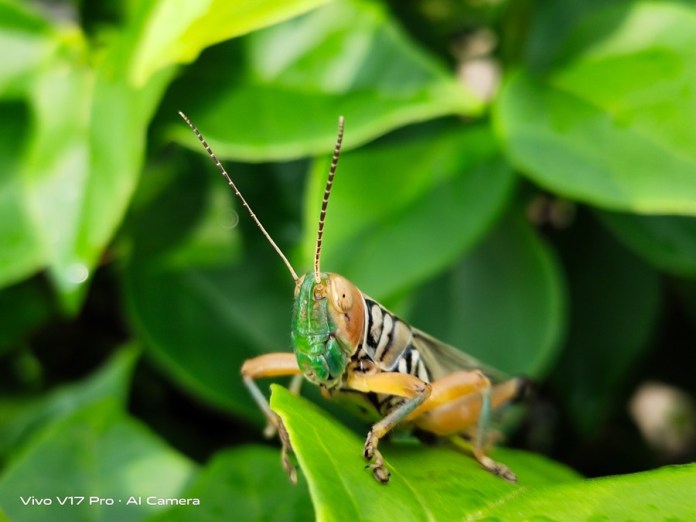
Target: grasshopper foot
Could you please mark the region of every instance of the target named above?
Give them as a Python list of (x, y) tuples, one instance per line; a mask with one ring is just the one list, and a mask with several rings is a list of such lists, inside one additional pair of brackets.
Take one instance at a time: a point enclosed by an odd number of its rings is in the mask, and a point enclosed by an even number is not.
[(276, 422), (275, 426), (268, 424), (275, 430), (277, 430), (282, 447), (281, 452), (281, 459), (283, 467), (288, 475), (289, 479), (292, 484), (297, 484), (297, 473), (296, 468), (289, 458), (289, 453), (294, 452), (286, 429), (280, 417), (276, 417)]
[(370, 468), (372, 470), (373, 476), (379, 483), (385, 484), (389, 482), (390, 478), (390, 473), (387, 467), (383, 463), (380, 458), (380, 462), (376, 462), (365, 466), (366, 468)]
[(273, 438), (276, 435), (277, 431), (277, 426), (270, 422), (268, 422), (264, 428), (263, 430), (263, 434), (264, 438), (269, 439)]
[(517, 476), (513, 471), (504, 464), (494, 461), (489, 457), (484, 455), (480, 455), (476, 458), (484, 468), (495, 475), (499, 476), (509, 482), (513, 483), (517, 483)]
[(387, 483), (390, 477), (390, 473), (384, 462), (384, 460), (381, 454), (377, 449), (379, 438), (371, 432), (368, 435), (363, 451), (363, 456), (366, 461), (375, 461), (365, 467), (371, 469), (374, 477), (379, 483)]
[(287, 448), (283, 447), (281, 451), (281, 459), (283, 467), (288, 475), (289, 480), (293, 485), (297, 485), (297, 472), (296, 468), (289, 458)]

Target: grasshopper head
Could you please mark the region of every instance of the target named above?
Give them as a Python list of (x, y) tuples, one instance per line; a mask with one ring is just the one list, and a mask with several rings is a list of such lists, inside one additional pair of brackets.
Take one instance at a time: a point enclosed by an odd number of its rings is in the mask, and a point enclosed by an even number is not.
[(362, 341), (365, 321), (365, 308), (361, 292), (346, 279), (336, 274), (320, 273), (317, 283), (313, 272), (297, 279), (292, 318), (292, 340), (299, 367), (311, 382), (329, 388), (334, 387), (340, 383), (350, 359)]

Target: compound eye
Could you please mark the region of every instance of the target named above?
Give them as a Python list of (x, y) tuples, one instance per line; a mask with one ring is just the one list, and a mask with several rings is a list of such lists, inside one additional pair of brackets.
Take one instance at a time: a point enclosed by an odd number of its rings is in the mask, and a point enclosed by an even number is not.
[(331, 294), (332, 302), (337, 309), (344, 313), (351, 311), (353, 304), (353, 285), (347, 280), (339, 276), (333, 276), (331, 279)]

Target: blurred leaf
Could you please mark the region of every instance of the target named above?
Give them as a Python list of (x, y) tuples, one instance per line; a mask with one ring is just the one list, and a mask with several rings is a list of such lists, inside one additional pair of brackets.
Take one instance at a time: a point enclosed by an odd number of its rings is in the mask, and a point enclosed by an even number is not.
[(189, 507), (175, 507), (148, 520), (185, 521), (191, 520), (195, 522), (229, 520), (252, 521), (256, 520), (271, 521), (308, 521), (315, 518), (306, 484), (300, 476), (298, 485), (293, 485), (289, 482), (288, 477), (280, 465), (279, 450), (261, 446), (243, 446), (238, 448), (218, 453), (201, 471), (196, 481), (181, 495), (185, 498), (200, 498), (201, 506), (193, 510)]
[(692, 500), (693, 485), (696, 481), (696, 465), (667, 467), (647, 472), (569, 483), (547, 488), (538, 488), (493, 506), (480, 513), (474, 520), (561, 520), (566, 521), (613, 520), (629, 520), (637, 522), (651, 522), (657, 520), (692, 520), (696, 515), (696, 505)]
[[(126, 504), (130, 496), (177, 498), (196, 471), (194, 464), (168, 447), (139, 423), (126, 415), (117, 400), (105, 399), (79, 410), (74, 414), (49, 426), (24, 447), (24, 451), (10, 462), (0, 477), (0, 502), (10, 518), (25, 521), (65, 520), (74, 521), (107, 521), (138, 520), (164, 508), (157, 506)], [(46, 506), (24, 506), (20, 499), (31, 496), (38, 498), (50, 498), (53, 504)], [(56, 499), (75, 495), (85, 496), (84, 501), (78, 506), (61, 506)], [(91, 496), (114, 499), (114, 504), (109, 506), (89, 505)]]
[[(347, 120), (346, 148), (355, 147), (400, 126), (449, 114), (473, 115), (481, 111), (481, 104), (449, 75), (434, 58), (423, 54), (391, 20), (386, 9), (375, 2), (356, 0), (348, 2), (337, 2), (280, 25), (252, 33), (243, 39), (213, 51), (194, 68), (186, 82), (180, 82), (175, 98), (177, 105), (195, 121), (219, 156), (256, 161), (296, 158), (330, 151), (335, 139), (335, 123), (341, 113)], [(173, 128), (173, 136), (180, 142), (199, 150), (200, 146), (183, 124)], [(196, 96), (191, 96), (191, 83), (196, 85)], [(222, 69), (219, 63), (229, 63)]]
[(644, 216), (632, 214), (624, 214), (612, 212), (598, 212), (597, 214), (603, 223), (628, 247), (658, 268), (679, 275), (690, 277), (696, 276), (696, 219), (691, 217), (675, 216)]
[(211, 45), (287, 19), (326, 3), (329, 0), (297, 0), (278, 2), (271, 0), (238, 0), (234, 2), (223, 0), (207, 0), (195, 2), (183, 2), (161, 1), (155, 3), (148, 15), (131, 73), (132, 82), (136, 85), (144, 85), (154, 72), (175, 64), (193, 62), (202, 50)]
[[(235, 215), (231, 193), (226, 185), (192, 170), (169, 185), (159, 198), (129, 219), (129, 229), (133, 231), (135, 254), (125, 274), (125, 288), (130, 317), (137, 329), (145, 338), (148, 351), (181, 386), (218, 406), (251, 418), (262, 419), (242, 383), (239, 371), (244, 360), (260, 353), (286, 350), (289, 344), (288, 324), (293, 284), (285, 274), (280, 279), (259, 269), (257, 262), (241, 258), (241, 241), (237, 221), (230, 223), (230, 217)], [(150, 182), (157, 176), (157, 172), (147, 171)], [(276, 263), (269, 247), (263, 252)]]
[(42, 248), (36, 237), (30, 215), (26, 188), (21, 176), (21, 168), (17, 151), (22, 149), (27, 138), (28, 116), (24, 107), (18, 104), (0, 104), (0, 161), (3, 166), (3, 174), (0, 178), (0, 288), (21, 280), (35, 272), (44, 264), (45, 258)]
[[(366, 293), (381, 300), (409, 291), (450, 264), (482, 237), (509, 200), (514, 184), (514, 176), (500, 155), (489, 131), (483, 127), (468, 128), (452, 124), (440, 124), (406, 129), (368, 146), (342, 156), (327, 217), (322, 263), (324, 270), (339, 273), (353, 281)], [(304, 266), (309, 267), (314, 254), (315, 232), (329, 163), (321, 161), (313, 168), (308, 186), (305, 213), (306, 231), (303, 246)]]
[[(127, 277), (126, 288), (130, 313), (140, 333), (146, 340), (149, 352), (171, 377), (190, 392), (218, 406), (249, 418), (262, 419), (244, 386), (239, 371), (244, 360), (263, 353), (289, 350), (289, 328), (287, 324), (291, 304), (292, 286), (288, 280), (284, 286), (276, 283), (270, 278), (261, 278), (252, 266), (198, 266), (166, 268), (152, 263), (131, 268)], [(284, 295), (279, 295), (279, 289), (285, 289)]]
[(561, 346), (560, 336), (564, 329), (566, 304), (564, 282), (553, 254), (523, 219), (510, 212), (481, 243), (450, 270), (416, 294), (411, 316), (417, 319), (417, 326), (485, 362), (510, 374), (520, 374), (538, 377), (544, 375), (556, 360)]
[(70, 415), (80, 408), (109, 399), (125, 407), (126, 405), (131, 373), (139, 352), (133, 348), (119, 350), (109, 363), (81, 382), (63, 386), (37, 398), (14, 398), (0, 400), (0, 455), (6, 455), (38, 430), (50, 422)]
[(140, 88), (130, 86), (125, 76), (135, 41), (133, 31), (127, 28), (114, 39), (96, 69), (88, 68), (82, 40), (63, 46), (49, 65), (43, 69), (32, 84), (30, 102), (35, 119), (35, 131), (30, 140), (24, 174), (28, 185), (29, 203), (37, 235), (49, 258), (50, 273), (67, 311), (76, 312), (83, 298), (87, 281), (104, 248), (121, 220), (136, 184), (145, 149), (145, 131), (161, 94), (171, 75), (171, 69), (152, 78), (148, 84)]
[(33, 12), (27, 2), (20, 2), (2, 1), (0, 5), (0, 48), (12, 51), (3, 53), (3, 59), (0, 65), (0, 95), (4, 98), (14, 98), (25, 92), (27, 85), (36, 70), (45, 59), (49, 57), (54, 49), (55, 43), (52, 39), (53, 29), (38, 13)]
[[(530, 69), (536, 72), (542, 72), (556, 67), (567, 59), (568, 46), (567, 41), (568, 35), (574, 31), (579, 22), (592, 16), (597, 12), (610, 6), (622, 6), (628, 4), (627, 0), (566, 0), (562, 3), (554, 0), (538, 0), (530, 11), (529, 25), (525, 27), (517, 18), (515, 26), (523, 25), (525, 33), (524, 47), (514, 51), (522, 51), (525, 63)], [(611, 30), (611, 24), (607, 24), (607, 29)]]
[(609, 234), (592, 222), (579, 220), (564, 240), (565, 245), (562, 249), (569, 281), (570, 307), (573, 311), (568, 328), (567, 345), (552, 376), (552, 382), (558, 394), (566, 403), (570, 418), (580, 432), (588, 433), (599, 426), (616, 401), (621, 388), (644, 353), (656, 322), (660, 301), (660, 286), (658, 274), (639, 259), (623, 248)]
[(339, 424), (316, 406), (278, 386), (273, 386), (272, 407), (281, 417), (287, 428), (302, 471), (308, 482), (318, 520), (459, 520), (470, 517), (501, 502), (523, 495), (534, 487), (569, 482), (576, 483), (578, 476), (570, 470), (543, 457), (518, 451), (498, 449), (494, 453), (494, 457), (506, 463), (518, 474), (519, 484), (511, 484), (487, 472), (471, 457), (449, 448), (428, 447), (418, 444), (381, 444), (380, 448), (391, 473), (390, 483), (385, 486), (376, 482), (362, 458), (363, 439)]
[(542, 78), (520, 71), (509, 78), (500, 96), (497, 111), (497, 123), (511, 159), (523, 173), (548, 190), (604, 208), (645, 213), (696, 214), (696, 139), (691, 129), (696, 113), (696, 92), (690, 87), (696, 80), (696, 11), (691, 4), (644, 1), (606, 8), (576, 26), (566, 39), (566, 60)]
[(90, 71), (83, 67), (75, 68), (66, 61), (53, 61), (50, 68), (41, 72), (32, 85), (31, 103), (34, 120), (34, 131), (31, 135), (23, 175), (27, 187), (28, 203), (34, 226), (33, 235), (37, 237), (48, 258), (54, 282), (67, 300), (64, 304), (70, 309), (76, 305), (69, 296), (79, 284), (86, 280), (91, 263), (78, 261), (75, 257), (74, 247), (81, 222), (85, 187), (88, 175), (88, 109), (92, 77)]
[[(164, 161), (147, 165), (144, 175), (132, 202), (132, 211), (124, 225), (125, 233), (129, 238), (137, 260), (150, 259), (161, 255), (167, 266), (188, 266), (200, 264), (223, 265), (237, 263), (241, 259), (242, 247), (240, 235), (236, 229), (240, 218), (234, 206), (232, 191), (214, 175), (215, 171), (211, 163), (199, 161), (186, 164), (184, 158), (172, 155)], [(203, 167), (210, 169), (206, 176), (202, 174)]]
[(46, 322), (53, 312), (53, 307), (46, 290), (35, 278), (24, 283), (5, 288), (0, 291), (0, 334), (0, 354), (15, 348), (23, 343), (25, 337), (41, 325)]

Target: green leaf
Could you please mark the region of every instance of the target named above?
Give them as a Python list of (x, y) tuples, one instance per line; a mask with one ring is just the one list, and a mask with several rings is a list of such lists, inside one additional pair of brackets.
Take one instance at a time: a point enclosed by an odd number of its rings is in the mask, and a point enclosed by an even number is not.
[(28, 124), (28, 116), (24, 107), (18, 104), (4, 104), (0, 105), (0, 161), (3, 166), (3, 174), (0, 178), (0, 288), (21, 280), (35, 272), (44, 264), (45, 258), (41, 245), (35, 236), (28, 204), (27, 192), (21, 176), (21, 167), (17, 152), (22, 149), (27, 138)]
[(55, 43), (52, 39), (53, 28), (25, 2), (5, 2), (0, 3), (0, 48), (12, 51), (4, 53), (3, 59), (0, 65), (0, 95), (4, 98), (14, 98), (26, 91), (27, 86), (36, 70), (44, 60), (50, 56), (54, 49)]
[(616, 402), (620, 391), (647, 349), (660, 309), (660, 283), (658, 274), (638, 258), (621, 246), (611, 235), (585, 216), (580, 216), (576, 224), (568, 233), (561, 248), (565, 260), (569, 290), (571, 315), (568, 330), (567, 343), (552, 377), (552, 382), (559, 396), (565, 402), (571, 420), (580, 432), (589, 433), (599, 426)]
[(242, 446), (235, 449), (220, 452), (202, 469), (195, 482), (181, 494), (185, 498), (200, 498), (201, 506), (192, 509), (186, 506), (175, 507), (149, 520), (178, 521), (212, 521), (229, 520), (252, 521), (256, 520), (271, 521), (307, 521), (315, 518), (306, 484), (301, 476), (298, 485), (292, 485), (280, 464), (279, 451), (268, 447), (252, 446)]
[(193, 62), (202, 50), (209, 46), (223, 41), (284, 20), (310, 10), (327, 2), (329, 0), (299, 0), (285, 1), (281, 3), (270, 0), (257, 1), (246, 0), (231, 2), (224, 0), (207, 0), (203, 1), (178, 3), (165, 1), (156, 2), (149, 13), (138, 47), (138, 52), (134, 60), (131, 77), (135, 85), (144, 85), (156, 71), (176, 64)]
[(48, 292), (44, 285), (35, 278), (24, 283), (0, 290), (0, 308), (3, 312), (0, 316), (0, 354), (8, 352), (25, 343), (30, 334), (47, 321), (54, 310), (48, 296)]
[(637, 522), (651, 522), (657, 520), (693, 520), (696, 516), (696, 505), (693, 501), (693, 487), (696, 482), (696, 464), (674, 466), (641, 473), (589, 480), (579, 483), (575, 482), (547, 488), (539, 488), (486, 509), (471, 520), (557, 520), (570, 521), (629, 520)]
[(541, 186), (566, 197), (609, 209), (656, 214), (696, 214), (696, 138), (690, 129), (696, 116), (696, 92), (690, 87), (696, 80), (696, 10), (688, 3), (641, 1), (605, 8), (578, 24), (565, 40), (565, 59), (543, 76), (535, 77), (520, 70), (509, 77), (498, 100), (497, 125), (511, 159), (517, 168)]
[[(188, 81), (181, 83), (175, 97), (176, 104), (195, 121), (220, 157), (259, 161), (296, 158), (330, 151), (335, 139), (335, 123), (340, 113), (346, 116), (346, 150), (401, 126), (449, 114), (474, 115), (481, 111), (481, 103), (470, 94), (433, 58), (426, 55), (408, 39), (390, 18), (386, 8), (375, 2), (357, 1), (336, 2), (283, 24), (255, 32), (240, 40), (216, 49), (191, 69)], [(199, 150), (200, 146), (183, 124), (172, 129), (175, 139)], [(196, 97), (190, 97), (191, 82), (196, 83)], [(221, 70), (220, 63), (230, 64)]]
[[(526, 65), (533, 71), (541, 71), (548, 70), (561, 63), (566, 59), (569, 51), (567, 43), (568, 35), (574, 31), (579, 21), (586, 19), (601, 9), (605, 9), (609, 6), (618, 6), (627, 4), (627, 0), (570, 0), (562, 3), (549, 1), (544, 1), (534, 5), (533, 8), (527, 10), (531, 19), (525, 33), (524, 47), (520, 49), (514, 49), (515, 53), (521, 51)], [(519, 26), (520, 19), (518, 18), (515, 25)]]
[(449, 448), (427, 447), (420, 444), (382, 443), (380, 448), (391, 471), (391, 479), (387, 486), (376, 482), (362, 458), (363, 438), (349, 431), (316, 406), (278, 386), (273, 386), (272, 407), (281, 417), (287, 429), (301, 468), (307, 480), (318, 520), (459, 520), (513, 497), (521, 495), (535, 486), (548, 485), (566, 482), (576, 483), (577, 474), (540, 456), (517, 451), (499, 449), (494, 452), (494, 457), (508, 464), (518, 474), (519, 484), (511, 484), (483, 470), (473, 458)]
[(132, 348), (123, 348), (105, 366), (80, 382), (63, 386), (37, 398), (5, 398), (0, 401), (0, 455), (7, 455), (39, 429), (56, 420), (70, 415), (79, 409), (97, 402), (109, 399), (118, 403), (125, 408), (127, 401), (131, 374), (139, 352)]
[(644, 216), (632, 214), (609, 212), (597, 212), (598, 218), (628, 247), (658, 268), (678, 275), (690, 277), (696, 276), (696, 218), (680, 216)]
[[(77, 304), (74, 297), (80, 285), (86, 280), (94, 260), (89, 261), (78, 258), (75, 254), (75, 245), (79, 228), (86, 225), (81, 222), (86, 183), (89, 175), (88, 166), (89, 156), (87, 135), (89, 127), (88, 108), (91, 97), (90, 85), (93, 80), (91, 72), (83, 67), (75, 68), (66, 60), (54, 60), (31, 84), (30, 102), (35, 121), (22, 173), (27, 189), (28, 203), (34, 228), (33, 234), (39, 241), (50, 267), (53, 281), (65, 299), (66, 308), (74, 310)], [(96, 257), (96, 252), (92, 252), (92, 258)]]
[(171, 70), (161, 72), (140, 88), (129, 84), (126, 76), (135, 41), (132, 28), (127, 28), (111, 41), (96, 69), (88, 68), (83, 40), (76, 38), (59, 47), (50, 63), (38, 73), (28, 95), (35, 121), (26, 156), (22, 174), (25, 179), (34, 232), (47, 256), (52, 279), (60, 294), (64, 308), (69, 312), (76, 312), (84, 296), (85, 284), (102, 252), (121, 220), (135, 188), (145, 150), (147, 126), (161, 94), (172, 74)]
[[(168, 169), (148, 170), (148, 181), (168, 188), (128, 220), (128, 229), (132, 234), (134, 254), (123, 276), (130, 319), (146, 341), (147, 350), (172, 378), (189, 391), (220, 407), (260, 421), (261, 417), (243, 385), (239, 371), (244, 360), (261, 353), (284, 351), (289, 344), (288, 324), (293, 283), (284, 273), (281, 277), (256, 259), (241, 257), (241, 235), (237, 226), (237, 217), (229, 188), (213, 175), (201, 177), (199, 169), (191, 168), (189, 172), (173, 178)], [(269, 259), (270, 267), (281, 268), (270, 248), (266, 247), (260, 255)], [(259, 234), (254, 225), (253, 234)]]
[[(130, 313), (140, 333), (146, 340), (148, 351), (170, 376), (186, 389), (217, 406), (260, 421), (261, 417), (244, 386), (239, 372), (244, 361), (256, 355), (287, 350), (289, 339), (287, 321), (290, 309), (288, 298), (292, 295), (291, 280), (279, 285), (269, 278), (261, 278), (252, 266), (196, 266), (167, 269), (153, 264), (135, 268), (129, 272), (126, 287)], [(278, 290), (285, 290), (283, 296)]]
[[(489, 131), (482, 127), (468, 128), (448, 122), (443, 124), (419, 126), (401, 131), (375, 143), (342, 156), (327, 217), (322, 262), (322, 269), (342, 274), (371, 296), (383, 300), (403, 294), (444, 269), (478, 241), (500, 213), (512, 192), (515, 178), (501, 157)], [(314, 253), (317, 221), (329, 164), (322, 160), (313, 168), (308, 186), (305, 213), (306, 231), (303, 246), (304, 266), (309, 266)]]
[(511, 211), (485, 239), (450, 270), (416, 294), (410, 315), (417, 326), (446, 342), (464, 350), (484, 362), (511, 374), (520, 374), (538, 377), (544, 375), (555, 361), (561, 348), (560, 339), (565, 323), (565, 289), (560, 270), (552, 253), (523, 219)]
[[(49, 426), (24, 447), (24, 451), (10, 462), (0, 478), (0, 502), (8, 516), (14, 520), (33, 521), (56, 520), (85, 521), (137, 520), (164, 508), (157, 506), (127, 504), (130, 496), (177, 498), (196, 470), (194, 464), (168, 447), (138, 422), (128, 417), (113, 400), (106, 399), (79, 410), (74, 414)], [(46, 506), (25, 506), (19, 498), (32, 496), (39, 498), (50, 498), (53, 504)], [(86, 497), (79, 506), (61, 506), (56, 499), (77, 495)], [(90, 505), (90, 497), (113, 498), (113, 505)]]

